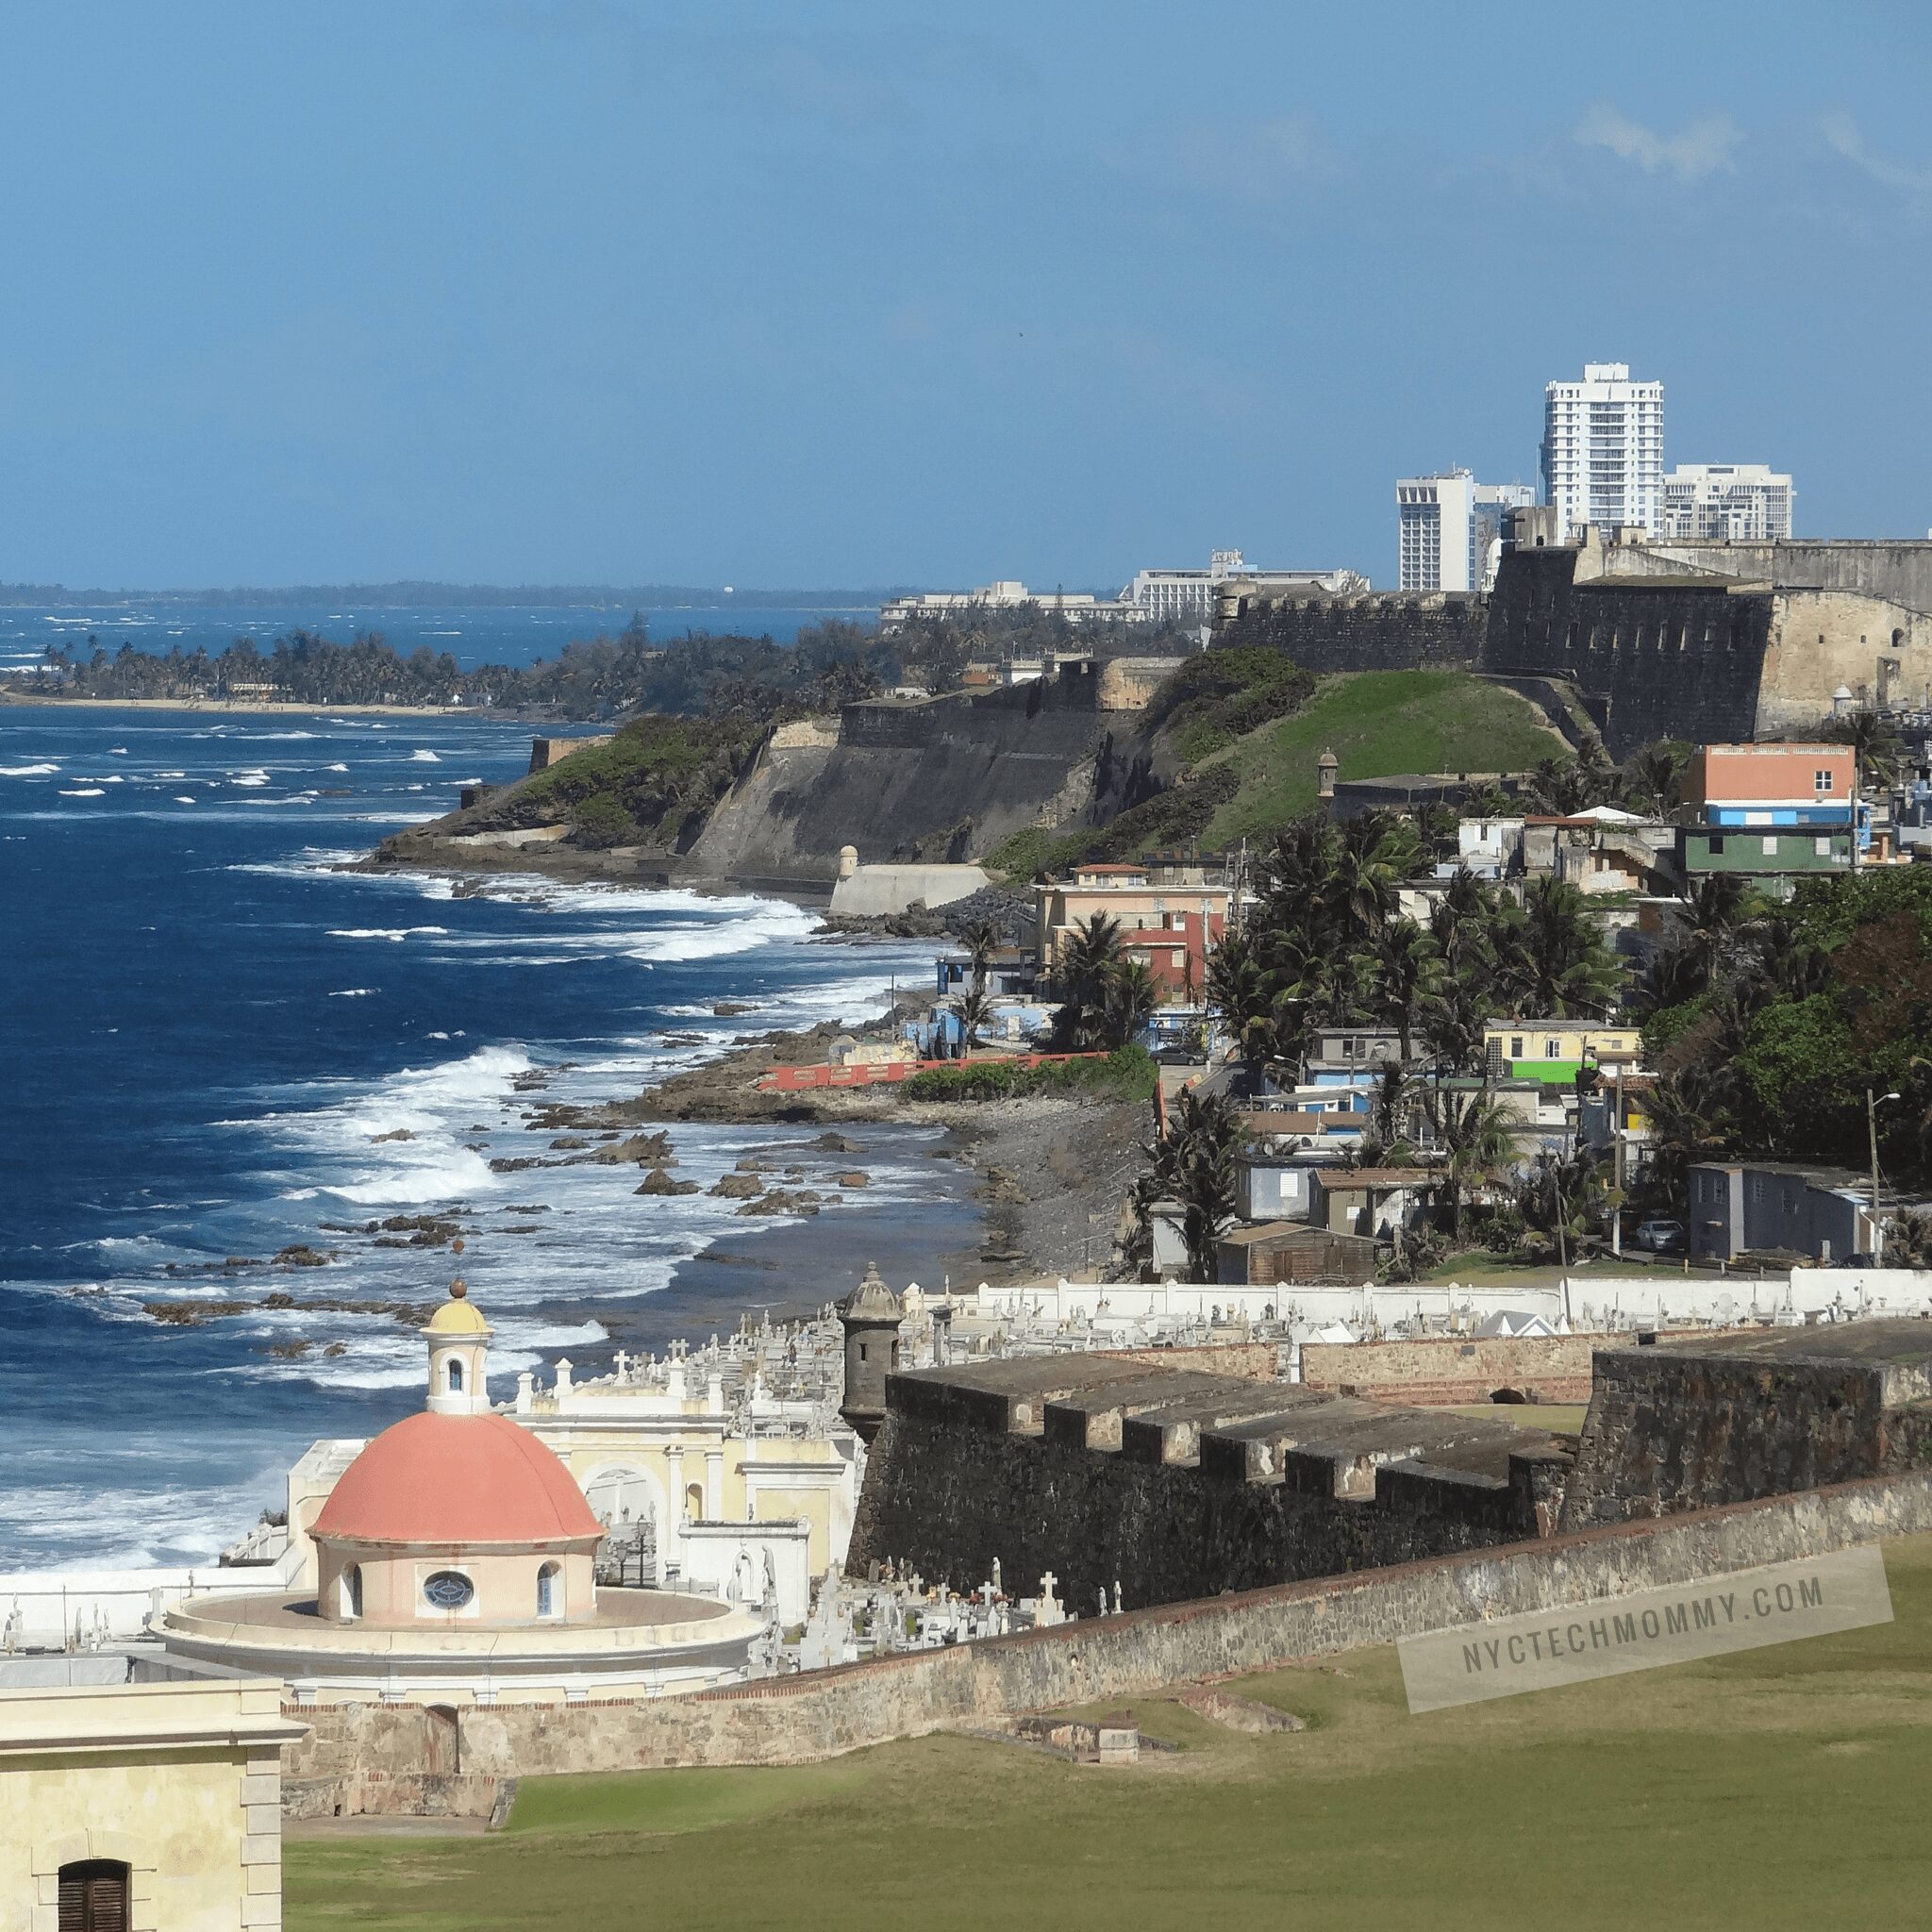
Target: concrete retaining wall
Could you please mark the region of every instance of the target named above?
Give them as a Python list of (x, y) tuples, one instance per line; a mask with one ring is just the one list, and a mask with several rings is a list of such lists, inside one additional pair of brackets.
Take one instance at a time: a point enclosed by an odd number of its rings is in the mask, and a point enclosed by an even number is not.
[[(369, 1705), (290, 1709), (311, 1731), (287, 1754), (288, 1804), (308, 1816), (401, 1793), (400, 1780), (450, 1770), (453, 1751), (478, 1795), (511, 1774), (811, 1761), (891, 1740), (1096, 1700), (1145, 1695), (1172, 1685), (1269, 1670), (1300, 1660), (1497, 1616), (1570, 1607), (1883, 1539), (1932, 1532), (1932, 1474), (1915, 1474), (1167, 1607), (689, 1696), (633, 1703), (465, 1709), (453, 1738), (425, 1712)], [(437, 1798), (454, 1800), (454, 1779)]]

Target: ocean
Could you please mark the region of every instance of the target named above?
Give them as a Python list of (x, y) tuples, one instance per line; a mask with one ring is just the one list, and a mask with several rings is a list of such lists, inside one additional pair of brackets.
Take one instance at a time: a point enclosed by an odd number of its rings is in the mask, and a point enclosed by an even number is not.
[[(378, 632), (404, 656), (421, 646), (450, 655), (466, 670), (491, 663), (522, 667), (558, 655), (568, 641), (621, 632), (633, 613), (623, 607), (358, 607), (350, 605), (205, 606), (134, 597), (98, 606), (0, 605), (0, 678), (35, 668), (49, 645), (63, 645), (84, 656), (92, 639), (111, 654), (125, 644), (151, 654), (202, 647), (216, 656), (241, 636), (251, 636), (265, 651), (276, 637), (300, 627), (346, 643), (359, 631)], [(831, 608), (741, 607), (726, 600), (715, 604), (648, 608), (643, 612), (652, 641), (661, 643), (690, 631), (770, 637), (790, 643), (803, 626), (830, 618), (859, 622), (876, 620), (877, 604)]]
[[(286, 1467), (315, 1437), (368, 1435), (419, 1405), (424, 1350), (415, 1330), (388, 1315), (312, 1307), (316, 1299), (435, 1301), (458, 1265), (493, 1325), (492, 1389), (511, 1394), (516, 1371), (565, 1353), (594, 1370), (614, 1333), (632, 1346), (730, 1326), (743, 1307), (816, 1305), (849, 1289), (867, 1257), (928, 1280), (977, 1233), (957, 1162), (929, 1159), (937, 1133), (867, 1128), (859, 1158), (811, 1152), (812, 1128), (674, 1127), (679, 1176), (708, 1185), (748, 1149), (786, 1141), (824, 1190), (823, 1167), (864, 1167), (872, 1187), (775, 1234), (724, 1198), (636, 1196), (636, 1166), (491, 1164), (565, 1158), (525, 1123), (534, 1104), (622, 1097), (754, 1030), (874, 1012), (888, 982), (927, 977), (931, 946), (814, 942), (812, 916), (786, 903), (498, 876), (480, 882), (338, 870), (392, 828), (448, 809), (461, 782), (513, 776), (527, 761), (528, 729), (479, 719), (248, 716), (0, 706), (0, 908), (5, 908), (7, 1129), (0, 1150), (0, 1568), (204, 1561), (281, 1500)], [(369, 1223), (431, 1212), (459, 1219), (468, 1251), (402, 1246)], [(272, 1257), (296, 1242), (338, 1254), (328, 1267), (275, 1265)]]

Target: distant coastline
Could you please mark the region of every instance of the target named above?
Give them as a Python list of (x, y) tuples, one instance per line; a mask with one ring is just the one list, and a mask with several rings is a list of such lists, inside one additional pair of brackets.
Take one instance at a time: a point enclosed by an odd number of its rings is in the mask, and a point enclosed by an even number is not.
[(809, 591), (680, 585), (595, 586), (481, 586), (403, 579), (398, 582), (187, 590), (92, 589), (43, 584), (0, 583), (0, 606), (96, 608), (140, 604), (241, 609), (325, 605), (343, 607), (427, 608), (604, 608), (625, 611), (636, 608), (705, 610), (792, 608), (835, 611), (874, 610), (889, 598), (909, 594), (916, 587), (897, 586)]
[(479, 719), (505, 722), (527, 722), (521, 713), (470, 706), (416, 706), (373, 703), (326, 704), (298, 700), (51, 696), (21, 692), (0, 686), (0, 705), (26, 708), (57, 708), (100, 711), (122, 709), (189, 713), (292, 715), (370, 715)]

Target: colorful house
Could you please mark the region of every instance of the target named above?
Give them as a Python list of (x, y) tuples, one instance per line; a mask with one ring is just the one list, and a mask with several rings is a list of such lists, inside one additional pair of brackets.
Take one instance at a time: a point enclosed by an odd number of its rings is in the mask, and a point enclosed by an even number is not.
[(1610, 1073), (1618, 1063), (1634, 1068), (1641, 1058), (1641, 1034), (1637, 1026), (1595, 1020), (1529, 1020), (1504, 1017), (1485, 1024), (1485, 1052), (1491, 1075), (1573, 1085), (1580, 1069), (1587, 1065)]

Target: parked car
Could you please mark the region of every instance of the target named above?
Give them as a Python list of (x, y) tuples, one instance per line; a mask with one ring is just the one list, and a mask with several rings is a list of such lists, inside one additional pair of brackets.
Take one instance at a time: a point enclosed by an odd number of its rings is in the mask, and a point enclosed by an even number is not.
[(1639, 1225), (1631, 1238), (1633, 1246), (1655, 1253), (1680, 1253), (1686, 1245), (1686, 1234), (1682, 1223), (1670, 1219), (1651, 1219)]

